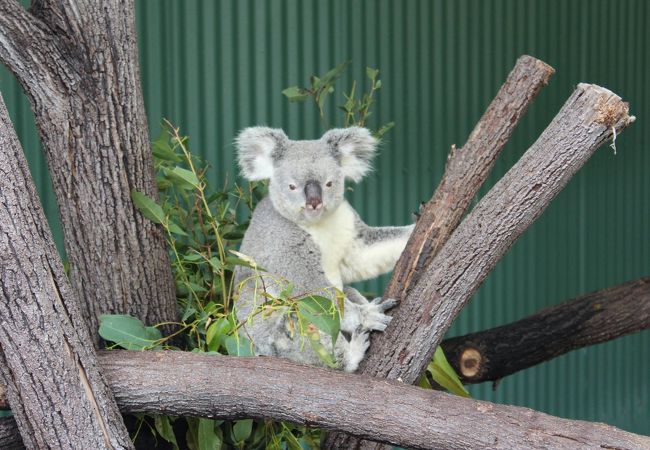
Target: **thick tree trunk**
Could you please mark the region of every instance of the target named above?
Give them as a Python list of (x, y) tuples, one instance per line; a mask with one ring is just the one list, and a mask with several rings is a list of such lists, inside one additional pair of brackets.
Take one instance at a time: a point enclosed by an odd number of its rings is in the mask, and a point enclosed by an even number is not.
[(495, 381), (516, 372), (533, 366), (578, 348), (589, 346), (650, 328), (650, 276), (584, 295), (559, 305), (544, 310), (513, 323), (487, 330), (445, 340), (441, 344), (449, 361), (464, 383), (478, 383), (486, 381)]
[(99, 371), (95, 353), (75, 295), (63, 270), (20, 145), (9, 120), (5, 106), (0, 97), (0, 349), (0, 375), (7, 387), (7, 396), (27, 448), (52, 448), (87, 449), (132, 448), (131, 442), (114, 400)]
[(123, 413), (147, 413), (232, 419), (241, 418), (264, 418), (347, 432), (360, 437), (412, 448), (433, 449), (590, 449), (595, 448), (650, 449), (650, 438), (629, 433), (608, 425), (558, 418), (524, 408), (467, 399), (440, 392), (422, 389), (394, 381), (375, 379), (365, 376), (300, 365), (278, 358), (242, 358), (181, 352), (149, 352), (101, 351), (100, 358), (102, 369)]
[[(412, 384), (419, 378), (450, 325), (496, 264), (518, 238), (544, 210), (555, 196), (584, 164), (600, 145), (613, 137), (613, 131), (622, 132), (635, 118), (628, 116), (628, 107), (616, 94), (596, 85), (580, 84), (541, 136), (504, 177), (489, 191), (455, 231), (429, 266), (420, 269), (422, 273), (419, 280), (404, 298), (386, 331), (377, 335), (373, 343), (372, 351), (362, 365), (363, 374), (396, 379)], [(339, 435), (327, 439), (326, 448), (353, 448), (362, 445), (358, 440)]]
[(150, 324), (176, 320), (176, 307), (173, 280), (162, 230), (143, 217), (132, 204), (130, 192), (135, 189), (157, 198), (146, 119), (140, 85), (134, 16), (133, 1), (101, 0), (42, 0), (34, 2), (31, 14), (14, 0), (3, 0), (0, 4), (0, 58), (17, 77), (31, 101), (47, 159), (59, 208), (72, 283), (83, 304), (82, 310), (92, 334), (97, 340), (98, 316), (103, 313), (123, 313), (135, 315)]

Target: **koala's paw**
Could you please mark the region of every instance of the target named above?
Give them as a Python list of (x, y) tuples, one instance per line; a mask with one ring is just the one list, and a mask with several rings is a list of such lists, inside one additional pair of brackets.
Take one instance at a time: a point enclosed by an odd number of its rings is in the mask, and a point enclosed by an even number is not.
[(369, 336), (367, 331), (355, 331), (351, 336), (349, 341), (346, 346), (344, 353), (344, 370), (347, 372), (352, 372), (356, 371), (361, 361), (362, 361), (369, 346)]
[(364, 329), (369, 330), (384, 331), (392, 319), (392, 317), (386, 315), (384, 312), (393, 307), (398, 303), (395, 299), (384, 299), (378, 297), (364, 306), (361, 312), (361, 325)]

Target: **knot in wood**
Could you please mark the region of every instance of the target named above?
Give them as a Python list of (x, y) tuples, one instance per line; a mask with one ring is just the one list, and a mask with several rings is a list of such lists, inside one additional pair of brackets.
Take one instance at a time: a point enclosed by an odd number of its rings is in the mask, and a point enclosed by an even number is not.
[(478, 375), (482, 368), (481, 364), (483, 359), (480, 351), (474, 348), (466, 348), (460, 356), (460, 364), (459, 364), (462, 375), (467, 378), (472, 378)]

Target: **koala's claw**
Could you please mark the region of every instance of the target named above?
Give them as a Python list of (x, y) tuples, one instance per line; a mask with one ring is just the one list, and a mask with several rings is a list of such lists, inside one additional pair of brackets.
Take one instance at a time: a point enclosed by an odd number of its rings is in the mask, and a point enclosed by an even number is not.
[(392, 298), (383, 299), (382, 297), (377, 297), (370, 302), (370, 304), (375, 305), (379, 305), (381, 308), (382, 312), (390, 309), (397, 305), (397, 300)]
[(383, 313), (397, 304), (396, 299), (383, 299), (379, 296), (362, 308), (361, 315), (361, 325), (364, 329), (369, 330), (384, 331), (392, 319), (393, 318)]

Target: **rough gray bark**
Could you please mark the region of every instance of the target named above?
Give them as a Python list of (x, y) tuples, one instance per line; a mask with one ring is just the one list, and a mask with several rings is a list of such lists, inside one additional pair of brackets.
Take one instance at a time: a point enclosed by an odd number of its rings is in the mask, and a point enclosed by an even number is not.
[(576, 349), (593, 345), (650, 328), (650, 276), (584, 295), (559, 305), (551, 307), (513, 323), (487, 330), (445, 340), (441, 344), (450, 363), (455, 369), (463, 383), (478, 383), (486, 381), (495, 381), (518, 371), (528, 368)]
[(149, 324), (176, 320), (176, 302), (172, 275), (162, 230), (142, 216), (131, 203), (130, 192), (135, 189), (157, 198), (146, 119), (141, 91), (134, 19), (133, 0), (35, 0), (29, 13), (15, 0), (1, 0), (0, 5), (0, 58), (16, 76), (30, 100), (42, 141), (59, 207), (72, 284), (83, 303), (82, 310), (92, 334), (97, 339), (98, 315), (104, 313), (133, 314)]
[(24, 446), (14, 418), (12, 417), (8, 417), (4, 418), (0, 418), (0, 449), (5, 450), (24, 450)]
[[(377, 335), (373, 342), (372, 351), (361, 366), (364, 374), (395, 379), (411, 384), (419, 378), (449, 326), (500, 259), (517, 239), (544, 210), (550, 202), (601, 144), (612, 138), (614, 127), (619, 134), (635, 119), (628, 115), (628, 106), (616, 95), (602, 87), (586, 84), (580, 84), (541, 136), (501, 180), (489, 191), (455, 231), (430, 264), (420, 269), (422, 273), (418, 281), (403, 299), (386, 331)], [(324, 448), (377, 448), (342, 435), (334, 435), (327, 440)]]
[(8, 117), (8, 113), (0, 96), (0, 376), (7, 388), (7, 395), (24, 442), (28, 448), (49, 448), (88, 449), (133, 448), (114, 399), (100, 374), (91, 338), (84, 323), (76, 297), (64, 272), (21, 148)]

